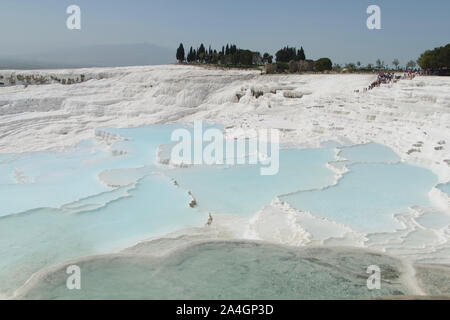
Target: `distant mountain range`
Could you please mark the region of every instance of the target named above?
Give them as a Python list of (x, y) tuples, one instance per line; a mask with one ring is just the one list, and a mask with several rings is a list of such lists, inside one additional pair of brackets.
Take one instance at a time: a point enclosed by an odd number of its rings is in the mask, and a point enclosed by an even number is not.
[(0, 56), (0, 69), (47, 69), (70, 68), (93, 67), (110, 67), (167, 64), (175, 62), (175, 58), (174, 54), (175, 50), (150, 44), (121, 44), (117, 45), (100, 45), (61, 49), (37, 54), (19, 54), (12, 56)]

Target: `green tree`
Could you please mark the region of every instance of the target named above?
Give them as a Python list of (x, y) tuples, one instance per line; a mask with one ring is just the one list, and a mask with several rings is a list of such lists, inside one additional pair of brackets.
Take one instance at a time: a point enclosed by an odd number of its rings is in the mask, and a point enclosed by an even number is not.
[(296, 48), (286, 46), (278, 51), (276, 54), (276, 61), (278, 62), (282, 62), (287, 63), (291, 61), (291, 60), (295, 60), (297, 56), (297, 53)]
[(221, 65), (225, 65), (226, 63), (226, 56), (224, 55), (220, 55), (219, 60), (219, 61)]
[(193, 60), (194, 62), (198, 62), (199, 58), (198, 57), (198, 53), (194, 48), (193, 53)]
[(180, 62), (184, 62), (182, 61), (186, 60), (184, 50), (183, 44), (181, 42), (180, 45), (177, 50), (177, 60)]
[(321, 72), (327, 70), (332, 70), (332, 61), (328, 58), (322, 58), (314, 62), (314, 67), (315, 71)]
[(204, 63), (206, 58), (206, 50), (203, 44), (204, 43), (202, 43), (197, 51), (197, 56), (198, 60), (200, 63)]
[(244, 65), (248, 66), (253, 64), (253, 53), (249, 50), (239, 50), (237, 51), (238, 55), (238, 64)]
[(180, 63), (184, 61), (185, 61), (185, 52), (182, 42), (177, 50), (176, 57), (176, 58)]
[(263, 59), (263, 63), (267, 64), (267, 63), (271, 64), (273, 60), (273, 56), (266, 52), (265, 54), (264, 52)]
[(418, 62), (419, 66), (423, 69), (438, 69), (446, 67), (450, 69), (450, 44), (448, 44), (444, 47), (439, 47), (432, 50), (427, 50), (419, 57)]
[(209, 61), (213, 64), (217, 64), (219, 60), (219, 53), (215, 50), (214, 50), (211, 55), (211, 60)]
[(195, 61), (195, 57), (193, 49), (193, 48), (191, 45), (189, 52), (187, 56), (187, 62), (190, 62), (188, 63)]
[(351, 70), (352, 70), (356, 69), (356, 65), (353, 63), (349, 63), (345, 65), (345, 67)]
[(302, 46), (300, 50), (298, 50), (297, 55), (297, 61), (301, 61), (306, 60), (306, 58), (304, 50)]

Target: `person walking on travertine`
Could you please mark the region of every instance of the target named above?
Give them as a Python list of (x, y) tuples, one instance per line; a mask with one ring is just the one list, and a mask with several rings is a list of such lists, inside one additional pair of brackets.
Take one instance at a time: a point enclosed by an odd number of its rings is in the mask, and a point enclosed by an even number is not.
[(208, 221), (206, 225), (209, 226), (211, 226), (213, 221), (213, 217), (212, 217), (211, 213), (209, 213), (209, 217)]

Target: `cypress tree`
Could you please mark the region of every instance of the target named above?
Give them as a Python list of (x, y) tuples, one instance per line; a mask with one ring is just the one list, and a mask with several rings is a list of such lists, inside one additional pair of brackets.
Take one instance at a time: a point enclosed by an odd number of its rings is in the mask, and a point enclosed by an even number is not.
[(195, 60), (195, 54), (192, 46), (191, 45), (189, 53), (187, 57), (187, 61), (190, 62), (196, 61)]
[(202, 63), (206, 62), (205, 61), (206, 56), (206, 52), (205, 48), (203, 44), (201, 44), (199, 48), (197, 53), (199, 62)]
[(184, 61), (185, 61), (185, 52), (182, 42), (177, 50), (176, 57), (176, 58), (180, 63)]
[(299, 60), (306, 60), (306, 58), (303, 47), (302, 46), (298, 53), (298, 56)]
[(205, 54), (206, 52), (205, 48), (203, 44), (201, 44), (198, 50), (198, 54), (200, 55), (201, 54)]

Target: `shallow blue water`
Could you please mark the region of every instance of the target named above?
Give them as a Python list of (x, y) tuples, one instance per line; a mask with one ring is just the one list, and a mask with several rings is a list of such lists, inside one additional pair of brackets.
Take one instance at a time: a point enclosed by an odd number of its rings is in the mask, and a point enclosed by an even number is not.
[[(282, 299), (304, 300), (317, 299), (357, 299), (410, 294), (414, 293), (400, 276), (403, 272), (402, 264), (391, 257), (358, 250), (332, 248), (296, 248), (257, 243), (235, 242), (214, 242), (190, 246), (161, 259), (155, 259), (150, 256), (116, 256), (100, 257), (75, 263), (82, 269), (82, 290), (67, 290), (66, 283), (67, 275), (66, 271), (67, 265), (58, 268), (44, 277), (31, 282), (19, 297), (25, 299), (145, 299), (189, 299), (198, 300), (207, 299), (220, 300), (224, 299), (259, 300)], [(368, 290), (367, 285), (366, 265), (380, 265), (383, 281), (380, 290)]]
[(350, 171), (344, 175), (337, 185), (321, 190), (311, 190), (281, 197), (296, 208), (308, 211), (315, 215), (347, 225), (359, 232), (366, 233), (394, 231), (402, 226), (392, 218), (395, 214), (407, 211), (409, 207), (416, 205), (421, 206), (432, 206), (428, 194), (438, 181), (436, 176), (431, 171), (404, 163), (398, 162), (400, 158), (390, 149), (381, 145), (370, 143), (368, 144), (342, 148), (339, 155), (346, 159), (346, 166)]
[[(34, 272), (42, 268), (70, 259), (83, 256), (114, 251), (133, 244), (141, 240), (175, 231), (182, 227), (197, 226), (207, 221), (207, 216), (188, 207), (191, 199), (184, 190), (174, 187), (173, 183), (162, 175), (151, 175), (142, 179), (134, 189), (121, 188), (120, 192), (112, 191), (113, 194), (102, 194), (67, 206), (62, 209), (53, 209), (45, 208), (0, 218), (0, 286), (2, 290), (14, 288), (14, 285), (24, 281)], [(101, 206), (103, 201), (109, 201), (105, 206)], [(73, 208), (80, 212), (75, 214)]]
[[(250, 216), (270, 203), (277, 196), (299, 209), (342, 223), (362, 232), (388, 231), (399, 227), (391, 216), (415, 205), (430, 205), (427, 194), (436, 183), (436, 177), (427, 170), (398, 162), (398, 156), (386, 147), (370, 144), (342, 149), (340, 155), (348, 160), (346, 164), (350, 170), (336, 186), (328, 187), (335, 182), (335, 173), (326, 164), (335, 160), (335, 145), (329, 144), (320, 149), (298, 150), (281, 150), (280, 155), (280, 171), (275, 176), (261, 176), (259, 165), (219, 166), (201, 166), (174, 169), (156, 164), (157, 148), (162, 145), (171, 145), (170, 136), (174, 129), (185, 127), (181, 125), (159, 125), (129, 129), (100, 129), (125, 138), (108, 149), (94, 142), (85, 141), (72, 150), (63, 153), (43, 152), (0, 156), (0, 257), (0, 293), (10, 292), (40, 269), (66, 260), (93, 254), (106, 253), (147, 238), (157, 236), (188, 226), (200, 226), (207, 221), (207, 212), (236, 214)], [(107, 187), (99, 181), (98, 175), (105, 170), (112, 170), (110, 177), (138, 181), (137, 185), (118, 188)], [(198, 207), (194, 209), (189, 206), (190, 200), (188, 189), (196, 199)], [(169, 179), (176, 179), (177, 186)]]
[(365, 233), (374, 232), (393, 231), (401, 227), (393, 218), (394, 214), (404, 212), (412, 205), (430, 206), (431, 203), (427, 194), (437, 182), (437, 178), (428, 170), (401, 163), (393, 164), (371, 163), (372, 164), (354, 164), (347, 166), (350, 170), (337, 185), (323, 190), (301, 192), (281, 198), (297, 208), (308, 211), (315, 215), (339, 222), (351, 227), (355, 230)]
[(135, 168), (156, 163), (156, 154), (158, 146), (170, 142), (171, 131), (182, 125), (161, 125), (159, 126), (143, 127), (131, 129), (112, 129), (104, 128), (99, 130), (119, 135), (125, 139), (114, 144), (111, 151), (91, 141), (83, 141), (74, 148), (66, 152), (38, 152), (13, 155), (0, 159), (0, 201), (2, 205), (0, 209), (0, 216), (27, 211), (36, 208), (51, 207), (55, 208), (77, 200), (104, 192), (113, 190), (98, 181), (98, 174), (105, 170), (121, 168)]
[(327, 162), (334, 160), (334, 151), (330, 149), (313, 149), (311, 150), (281, 150), (280, 155), (280, 169), (278, 174), (273, 176), (261, 176), (259, 166), (255, 165), (236, 166), (230, 167), (225, 166), (217, 167), (200, 167), (172, 170), (166, 171), (167, 175), (173, 178), (184, 188), (191, 191), (198, 203), (200, 211), (218, 213), (232, 213), (246, 216), (250, 216), (269, 204), (279, 195), (300, 190), (306, 190), (325, 187), (333, 183), (336, 175), (326, 167)]
[(438, 186), (439, 189), (443, 191), (443, 192), (449, 194), (450, 196), (450, 183), (446, 183), (448, 184), (442, 184)]
[(450, 224), (450, 215), (447, 214), (443, 212), (437, 211), (433, 211), (423, 216), (421, 216), (415, 219), (420, 225), (426, 228), (430, 228), (438, 230), (441, 229), (448, 227)]
[(352, 146), (350, 147), (342, 148), (339, 155), (352, 162), (365, 163), (379, 163), (377, 162), (386, 163), (394, 163), (400, 161), (400, 157), (392, 150), (385, 146), (373, 143), (368, 143), (368, 144)]
[(78, 199), (110, 190), (96, 179), (96, 174), (99, 170), (113, 166), (114, 162), (118, 163), (117, 159), (109, 157), (107, 153), (99, 150), (92, 152), (91, 147), (81, 147), (70, 153), (64, 153), (42, 152), (18, 155), (14, 160), (5, 162), (0, 165), (0, 172), (3, 177), (0, 183), (0, 201), (2, 205), (0, 209), (0, 217), (41, 207), (57, 207)]

